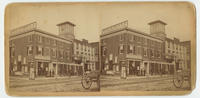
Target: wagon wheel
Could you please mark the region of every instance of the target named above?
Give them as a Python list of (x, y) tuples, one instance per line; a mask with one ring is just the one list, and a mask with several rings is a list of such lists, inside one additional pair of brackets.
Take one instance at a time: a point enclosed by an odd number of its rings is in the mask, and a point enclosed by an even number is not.
[(175, 75), (174, 76), (173, 83), (176, 88), (181, 88), (184, 80), (183, 74), (179, 72)]
[(84, 73), (81, 81), (82, 85), (83, 88), (88, 89), (91, 87), (92, 83), (92, 81), (90, 77), (85, 73)]

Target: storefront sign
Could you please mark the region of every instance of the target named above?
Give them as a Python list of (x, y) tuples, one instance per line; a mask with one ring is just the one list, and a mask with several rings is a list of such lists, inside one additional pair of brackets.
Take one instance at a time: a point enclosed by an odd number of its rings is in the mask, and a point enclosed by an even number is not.
[(102, 34), (107, 34), (112, 32), (118, 30), (125, 28), (129, 27), (128, 26), (128, 20), (122, 22), (111, 26), (102, 30)]
[(31, 30), (36, 29), (37, 25), (37, 23), (35, 22), (28, 24), (18, 28), (11, 30), (11, 34), (14, 35), (12, 34), (16, 35), (24, 32), (31, 31)]

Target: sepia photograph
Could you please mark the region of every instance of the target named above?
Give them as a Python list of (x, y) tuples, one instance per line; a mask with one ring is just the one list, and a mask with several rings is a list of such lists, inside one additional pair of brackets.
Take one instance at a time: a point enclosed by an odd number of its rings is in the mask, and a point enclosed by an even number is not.
[(121, 95), (182, 95), (191, 93), (195, 87), (196, 71), (196, 16), (195, 9), (192, 3), (186, 2), (95, 2), (87, 2), (43, 3), (14, 3), (7, 5), (5, 12), (5, 73), (6, 90), (8, 95), (15, 96), (36, 96), (40, 95), (49, 96), (64, 96), (73, 95), (77, 96), (86, 95), (113, 95), (111, 96)]

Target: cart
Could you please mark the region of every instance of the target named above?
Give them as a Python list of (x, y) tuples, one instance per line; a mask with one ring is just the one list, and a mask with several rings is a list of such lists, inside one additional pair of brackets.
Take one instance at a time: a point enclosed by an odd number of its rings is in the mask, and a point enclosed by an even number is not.
[(173, 82), (174, 86), (177, 88), (181, 88), (183, 85), (184, 81), (188, 81), (189, 84), (191, 84), (191, 75), (189, 70), (180, 70), (182, 69), (178, 70), (174, 73)]
[(98, 71), (87, 71), (84, 73), (83, 74), (81, 82), (83, 88), (85, 89), (89, 89), (94, 81), (95, 82), (97, 83), (98, 91), (100, 88), (100, 72)]

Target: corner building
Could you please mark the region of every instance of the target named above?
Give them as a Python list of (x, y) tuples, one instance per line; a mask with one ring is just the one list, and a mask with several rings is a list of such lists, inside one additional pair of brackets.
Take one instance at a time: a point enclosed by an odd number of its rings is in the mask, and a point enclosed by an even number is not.
[[(168, 74), (172, 74), (174, 70), (174, 65), (175, 64), (166, 62), (164, 58), (164, 42), (162, 38), (153, 36), (153, 35), (142, 32), (128, 27), (128, 21), (125, 21), (120, 23), (109, 27), (102, 30), (102, 34), (100, 35), (101, 49), (101, 57), (102, 73), (107, 74), (113, 74), (113, 75), (126, 73), (127, 75), (140, 76), (151, 75)], [(153, 30), (156, 26), (149, 25), (151, 26), (149, 27)], [(162, 37), (162, 34), (158, 35)]]
[(59, 27), (59, 35), (55, 35), (51, 33), (41, 30), (37, 28), (37, 23), (35, 22), (30, 24), (29, 24), (15, 29), (11, 31), (11, 34), (9, 39), (10, 59), (10, 75), (23, 75), (25, 76), (30, 74), (31, 70), (35, 76), (58, 76), (56, 75), (62, 76), (70, 74), (75, 74), (76, 72), (75, 68), (76, 69), (81, 66), (71, 63), (73, 62), (72, 58), (73, 48), (73, 28), (75, 25), (69, 22), (66, 22), (58, 25)]

